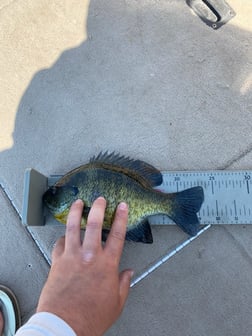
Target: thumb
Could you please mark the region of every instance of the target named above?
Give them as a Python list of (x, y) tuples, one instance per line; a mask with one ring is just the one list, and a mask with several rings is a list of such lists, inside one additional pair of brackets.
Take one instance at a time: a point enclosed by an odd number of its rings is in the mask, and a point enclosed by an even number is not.
[(121, 308), (122, 310), (126, 302), (126, 300), (128, 296), (130, 287), (130, 283), (134, 273), (133, 270), (129, 269), (121, 272), (119, 278), (119, 289), (121, 304)]

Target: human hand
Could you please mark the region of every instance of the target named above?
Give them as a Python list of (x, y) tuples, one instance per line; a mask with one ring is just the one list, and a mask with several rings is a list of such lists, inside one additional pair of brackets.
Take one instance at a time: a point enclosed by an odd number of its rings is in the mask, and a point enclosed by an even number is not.
[(115, 321), (119, 316), (122, 311), (128, 295), (132, 274), (132, 270), (125, 270), (119, 274), (119, 264), (123, 248), (128, 216), (128, 208), (125, 203), (121, 203), (117, 208), (115, 218), (108, 238), (103, 248), (101, 241), (101, 233), (106, 203), (105, 198), (99, 197), (93, 204), (88, 217), (85, 235), (83, 242), (81, 244), (80, 229), (80, 224), (83, 208), (83, 202), (79, 199), (72, 205), (68, 217), (66, 229), (66, 235), (58, 240), (52, 254), (52, 264), (47, 281), (42, 291), (37, 308), (37, 312), (50, 312), (55, 314), (65, 320), (79, 336), (101, 336)]

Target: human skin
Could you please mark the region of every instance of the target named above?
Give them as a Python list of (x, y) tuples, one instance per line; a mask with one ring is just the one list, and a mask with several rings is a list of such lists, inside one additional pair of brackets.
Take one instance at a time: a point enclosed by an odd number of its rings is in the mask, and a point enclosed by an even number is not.
[(57, 242), (52, 254), (52, 266), (47, 280), (41, 294), (36, 312), (49, 312), (57, 315), (69, 324), (78, 336), (101, 336), (114, 323), (121, 313), (125, 304), (129, 292), (130, 282), (133, 272), (132, 270), (125, 270), (119, 274), (119, 264), (124, 244), (128, 214), (128, 208), (126, 203), (120, 203), (117, 208), (114, 221), (108, 238), (104, 246), (102, 245), (101, 238), (102, 227), (106, 205), (105, 199), (101, 197), (95, 200), (88, 216), (87, 225), (83, 242), (81, 241), (80, 228), (80, 224), (83, 208), (83, 202), (78, 200), (72, 204), (68, 217), (65, 237), (60, 238)]

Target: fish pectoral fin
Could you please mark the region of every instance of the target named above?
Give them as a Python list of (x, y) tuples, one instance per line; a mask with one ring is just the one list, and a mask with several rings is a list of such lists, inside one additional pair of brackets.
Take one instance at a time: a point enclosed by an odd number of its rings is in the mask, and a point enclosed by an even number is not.
[(82, 217), (86, 219), (87, 218), (90, 211), (91, 207), (85, 206), (84, 204), (83, 212), (82, 213)]
[(135, 227), (134, 228), (127, 231), (125, 239), (130, 241), (146, 243), (150, 244), (153, 243), (153, 238), (150, 225), (148, 221), (148, 219), (145, 219), (141, 222)]
[(109, 234), (110, 230), (106, 229), (102, 229), (102, 241), (106, 242), (107, 239)]

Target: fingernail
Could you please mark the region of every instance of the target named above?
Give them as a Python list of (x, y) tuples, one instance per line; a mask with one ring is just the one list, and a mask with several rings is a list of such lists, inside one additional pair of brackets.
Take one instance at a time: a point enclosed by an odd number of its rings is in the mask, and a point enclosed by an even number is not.
[(100, 196), (95, 200), (104, 200), (106, 199), (102, 196)]
[(134, 274), (134, 271), (132, 269), (130, 273), (131, 278), (133, 278)]
[(125, 202), (121, 202), (118, 206), (119, 209), (122, 210), (127, 210), (128, 206)]
[(83, 205), (83, 201), (81, 199), (77, 199), (74, 203), (78, 205), (78, 204)]

